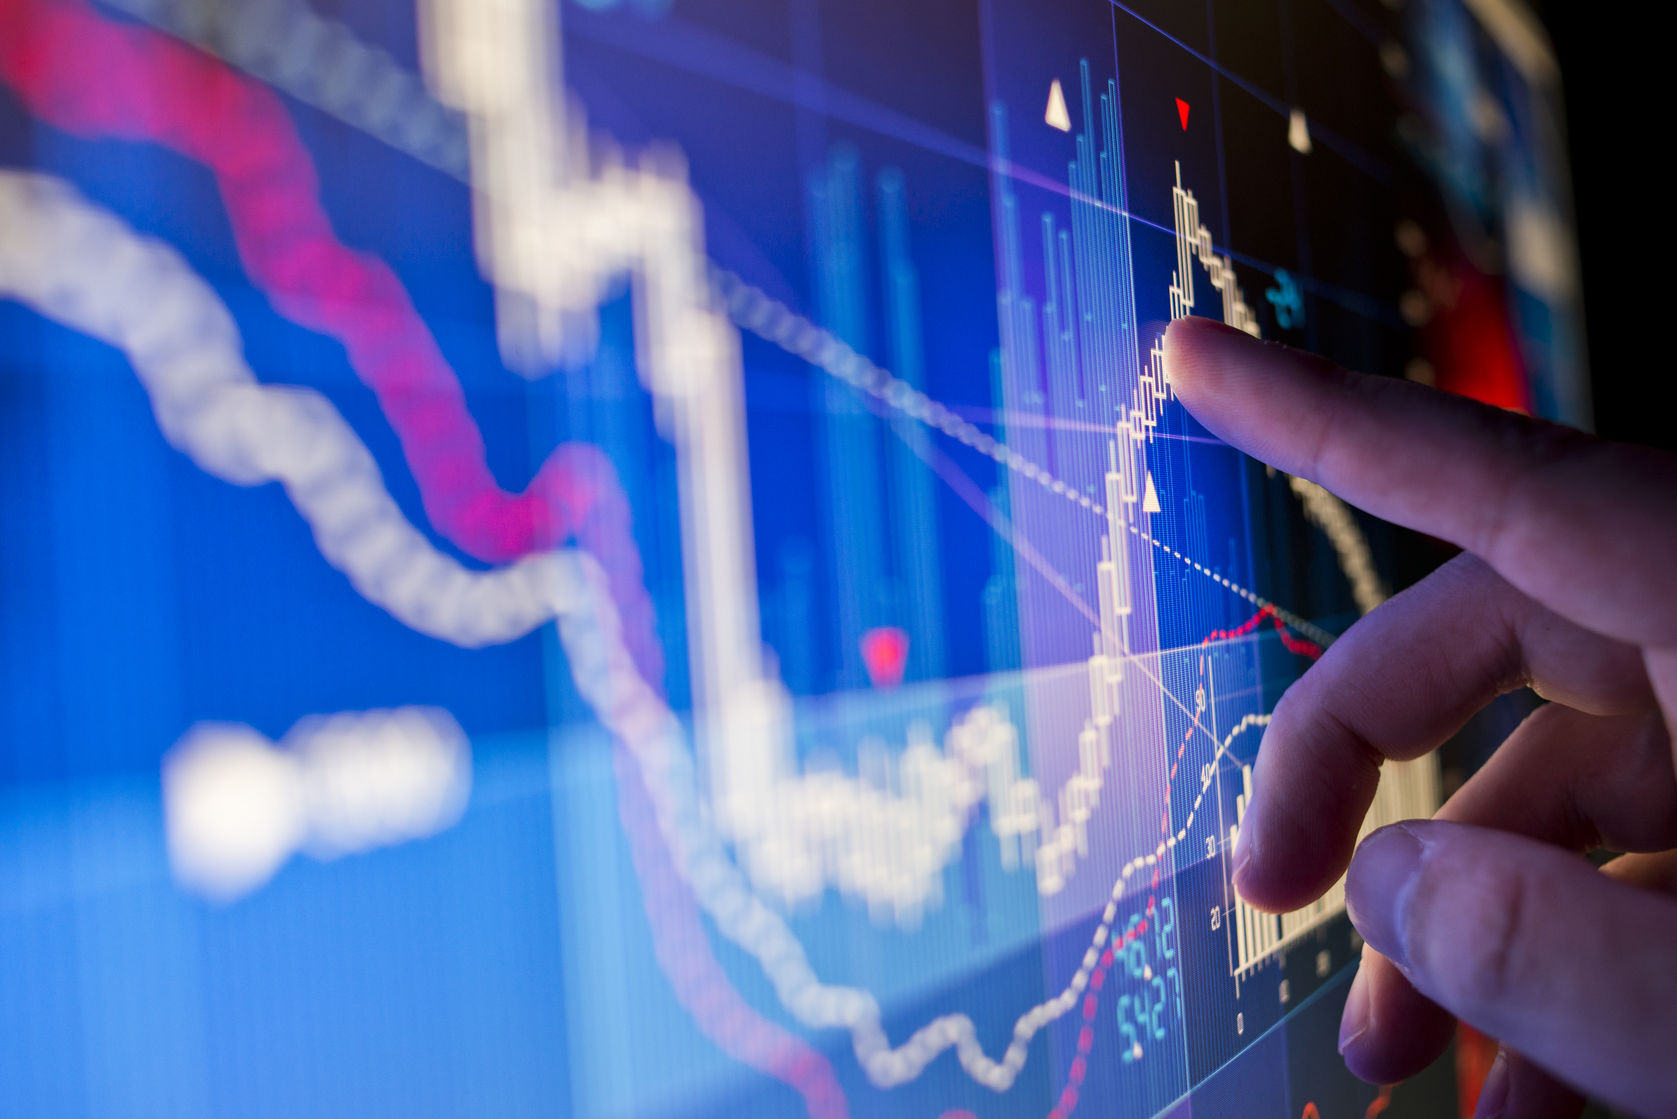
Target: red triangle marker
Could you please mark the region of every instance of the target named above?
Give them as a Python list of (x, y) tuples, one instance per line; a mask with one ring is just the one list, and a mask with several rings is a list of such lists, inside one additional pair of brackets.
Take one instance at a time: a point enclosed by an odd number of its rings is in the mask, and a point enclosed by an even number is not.
[(1178, 98), (1175, 101), (1182, 128), (1185, 131), (1187, 127), (1190, 108), (1189, 104), (1182, 99)]
[(885, 626), (870, 629), (863, 633), (859, 642), (865, 668), (873, 685), (878, 688), (889, 688), (901, 683), (905, 672), (909, 638), (907, 633), (899, 627)]

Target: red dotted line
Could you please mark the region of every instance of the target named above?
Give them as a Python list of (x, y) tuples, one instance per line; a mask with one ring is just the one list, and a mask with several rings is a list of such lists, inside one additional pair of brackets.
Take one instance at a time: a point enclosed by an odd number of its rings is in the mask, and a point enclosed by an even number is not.
[[(1069, 1119), (1076, 1107), (1088, 1072), (1088, 1059), (1094, 1041), (1094, 1021), (1098, 1010), (1099, 994), (1114, 959), (1114, 949), (1120, 950), (1146, 930), (1156, 907), (1155, 893), (1147, 898), (1144, 918), (1104, 950), (1090, 981), (1090, 990), (1085, 996), (1082, 1009), (1083, 1023), (1079, 1030), (1075, 1054), (1060, 1096), (1048, 1114), (1048, 1119)], [(1322, 646), (1291, 634), (1272, 606), (1266, 605), (1245, 622), (1235, 628), (1214, 630), (1201, 641), (1202, 651), (1217, 642), (1235, 639), (1255, 632), (1266, 620), (1274, 626), (1285, 648), (1290, 652), (1316, 659), (1323, 654)], [(1168, 838), (1169, 830), (1171, 789), (1187, 746), (1198, 723), (1198, 706), (1196, 702), (1196, 713), (1175, 755), (1166, 781), (1164, 813), (1161, 818), (1161, 833)], [(1204, 681), (1207, 660), (1203, 651), (1197, 669), (1199, 680)], [(1156, 864), (1149, 887), (1156, 890), (1160, 881), (1161, 869)]]

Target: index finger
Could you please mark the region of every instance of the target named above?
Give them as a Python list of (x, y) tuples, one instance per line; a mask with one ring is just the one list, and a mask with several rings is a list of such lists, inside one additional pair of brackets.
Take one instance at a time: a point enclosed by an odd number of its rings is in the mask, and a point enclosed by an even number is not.
[(1346, 500), (1384, 519), (1451, 541), (1487, 561), (1514, 585), (1573, 621), (1622, 640), (1658, 647), (1677, 643), (1677, 597), (1668, 594), (1670, 556), (1677, 553), (1677, 460), (1662, 452), (1602, 441), (1578, 432), (1402, 381), (1347, 372), (1325, 361), (1245, 334), (1210, 320), (1191, 318), (1172, 321), (1163, 340), (1167, 373), (1176, 396), (1212, 433), (1278, 469), (1316, 481)]

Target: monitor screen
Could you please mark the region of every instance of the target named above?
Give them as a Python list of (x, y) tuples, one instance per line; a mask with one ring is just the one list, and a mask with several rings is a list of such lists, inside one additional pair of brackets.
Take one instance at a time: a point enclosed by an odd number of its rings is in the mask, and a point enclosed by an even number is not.
[[(1257, 1116), (1291, 1119), (1454, 1114), (1489, 1060), (1469, 1035), (1418, 1080), (1381, 1089), (1347, 1073), (1334, 1042), (1359, 947), (1338, 885), (1301, 913), (1261, 914), (1231, 891), (1228, 861), (1276, 698), (1353, 621), (1413, 577), (1423, 549), (1311, 483), (1268, 470), (1207, 434), (1174, 400), (1160, 341), (1171, 319), (1200, 315), (1352, 365), (1581, 425), (1589, 420), (1557, 71), (1543, 32), (1517, 0), (416, 0), (0, 0), (0, 1039), (1, 1112), (23, 1115), (792, 1117)], [(1435, 757), (1387, 766), (1368, 826), (1431, 813), (1456, 775)]]

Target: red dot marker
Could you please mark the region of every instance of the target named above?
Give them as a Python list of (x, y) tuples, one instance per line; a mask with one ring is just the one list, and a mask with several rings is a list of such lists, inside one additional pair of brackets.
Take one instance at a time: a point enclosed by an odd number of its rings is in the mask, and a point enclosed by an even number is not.
[(1182, 129), (1186, 132), (1190, 108), (1189, 103), (1178, 97), (1175, 101)]
[(871, 681), (878, 688), (889, 688), (901, 683), (905, 672), (909, 641), (908, 635), (901, 627), (883, 626), (868, 630), (861, 636), (860, 645), (865, 667)]

